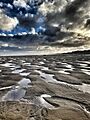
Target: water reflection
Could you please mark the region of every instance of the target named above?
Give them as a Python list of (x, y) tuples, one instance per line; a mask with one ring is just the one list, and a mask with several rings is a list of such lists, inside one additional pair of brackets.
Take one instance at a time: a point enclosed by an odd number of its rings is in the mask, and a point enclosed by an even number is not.
[[(46, 83), (47, 82), (53, 83), (66, 85), (76, 88), (81, 91), (85, 93), (90, 93), (90, 84), (86, 84), (84, 83), (81, 85), (74, 85), (66, 82), (60, 81), (56, 80), (58, 79), (53, 78), (54, 76), (54, 74), (47, 74), (41, 71), (37, 70), (34, 70), (39, 73), (42, 78), (44, 78), (43, 81), (44, 79)], [(63, 74), (63, 69), (62, 72)], [(65, 74), (66, 74), (66, 73), (65, 72)]]
[(11, 87), (13, 88), (2, 97), (2, 101), (18, 101), (22, 99), (23, 99), (23, 98), (25, 95), (26, 91), (28, 87), (28, 84), (32, 82), (28, 79), (24, 78), (19, 82), (18, 83), (19, 86), (15, 86), (15, 85)]
[(22, 80), (18, 82), (19, 86), (22, 88), (28, 88), (28, 84), (31, 83), (30, 79), (24, 78)]

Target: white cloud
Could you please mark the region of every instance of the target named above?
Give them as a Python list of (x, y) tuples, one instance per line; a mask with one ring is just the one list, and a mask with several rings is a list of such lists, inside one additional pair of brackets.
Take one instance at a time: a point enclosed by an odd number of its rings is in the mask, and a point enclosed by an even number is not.
[(25, 0), (14, 0), (13, 4), (16, 6), (25, 7), (27, 6), (27, 4)]
[(16, 27), (19, 22), (16, 17), (12, 18), (4, 14), (3, 10), (0, 9), (0, 29), (6, 31), (10, 31)]

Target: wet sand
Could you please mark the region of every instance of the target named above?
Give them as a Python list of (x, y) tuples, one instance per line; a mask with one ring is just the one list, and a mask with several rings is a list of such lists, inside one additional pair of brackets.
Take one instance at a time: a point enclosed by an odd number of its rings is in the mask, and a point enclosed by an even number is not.
[[(17, 56), (13, 57), (14, 56), (8, 57), (0, 57), (0, 120), (90, 120), (90, 56), (89, 52), (84, 53), (84, 52), (78, 53), (80, 52), (75, 52), (77, 53), (67, 54), (63, 54), (43, 56), (20, 56), (22, 57)], [(18, 87), (21, 82), (25, 85), (26, 80), (28, 82), (30, 79), (30, 83), (29, 83), (25, 93), (24, 97), (18, 100), (10, 100), (7, 96), (7, 100), (2, 99), (7, 93), (11, 91), (13, 86), (14, 86)]]

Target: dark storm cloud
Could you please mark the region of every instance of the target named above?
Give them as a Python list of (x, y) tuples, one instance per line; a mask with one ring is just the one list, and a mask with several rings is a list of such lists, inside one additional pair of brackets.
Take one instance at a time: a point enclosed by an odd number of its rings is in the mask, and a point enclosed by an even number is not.
[[(86, 13), (85, 13), (86, 11), (88, 15), (88, 10), (87, 3), (90, 1), (88, 0), (73, 0), (71, 3), (71, 0), (61, 0), (46, 2), (45, 0), (45, 2), (41, 0), (33, 2), (31, 2), (28, 0), (20, 0), (16, 1), (10, 0), (4, 0), (0, 1), (0, 10), (3, 11), (2, 14), (0, 21), (9, 20), (0, 25), (0, 41), (10, 44), (11, 43), (15, 45), (16, 46), (30, 46), (31, 44), (35, 45), (35, 44), (39, 46), (40, 45), (47, 45), (56, 46), (58, 45), (60, 47), (64, 46), (67, 47), (77, 47), (82, 46), (85, 44), (85, 40), (78, 39), (75, 37), (73, 37), (75, 33), (74, 33), (73, 29), (79, 25), (84, 26), (83, 22), (86, 17), (85, 18)], [(89, 22), (87, 22), (87, 26), (89, 26)], [(84, 8), (84, 10), (81, 9)], [(17, 24), (14, 23), (17, 22)], [(68, 31), (71, 30), (73, 31)]]
[(67, 5), (65, 9), (65, 15), (70, 16), (74, 16), (79, 8), (83, 6), (88, 0), (74, 0), (74, 1)]

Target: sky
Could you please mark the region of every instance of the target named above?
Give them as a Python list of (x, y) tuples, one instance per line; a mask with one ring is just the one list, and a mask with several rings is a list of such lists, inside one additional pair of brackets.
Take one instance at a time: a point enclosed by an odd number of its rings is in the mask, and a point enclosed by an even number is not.
[[(86, 29), (83, 27), (85, 23), (89, 17), (89, 13), (90, 9), (89, 4), (85, 3), (79, 3), (80, 0), (75, 3), (74, 1), (76, 0), (56, 0), (58, 1), (52, 0), (4, 0), (0, 0), (0, 53), (3, 51), (7, 53), (7, 51), (11, 52), (12, 51), (30, 51), (34, 50), (39, 51), (37, 50), (44, 51), (52, 51), (52, 54), (55, 50), (57, 53), (59, 49), (59, 52), (63, 51), (64, 52), (72, 50), (79, 50), (86, 49), (90, 48), (89, 43), (89, 41), (83, 40), (81, 41), (82, 36), (89, 37), (89, 35), (90, 31)], [(67, 8), (71, 8), (67, 6), (76, 4), (77, 6), (77, 10), (74, 6), (74, 9), (76, 9), (75, 14), (70, 10)], [(77, 39), (77, 34), (80, 34), (80, 39)], [(66, 14), (65, 10), (69, 10), (69, 14)], [(89, 3), (89, 0), (85, 0), (88, 1)], [(83, 8), (87, 7), (86, 8), (86, 9)]]

